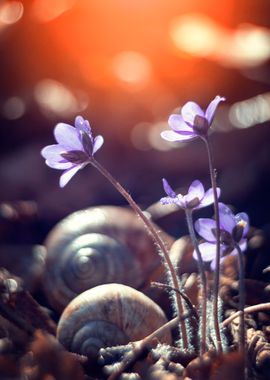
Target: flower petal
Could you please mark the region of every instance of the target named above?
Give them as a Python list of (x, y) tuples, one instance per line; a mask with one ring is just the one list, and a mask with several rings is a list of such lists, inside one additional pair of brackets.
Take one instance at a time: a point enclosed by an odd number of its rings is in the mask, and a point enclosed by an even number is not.
[[(214, 203), (214, 197), (213, 190), (211, 187), (210, 189), (206, 191), (203, 198), (200, 203), (200, 206), (197, 208), (205, 207), (209, 205)], [(221, 188), (217, 188), (217, 195), (219, 199), (221, 191), (220, 189)]]
[[(208, 262), (214, 260), (216, 256), (216, 244), (213, 244), (206, 242), (199, 244), (199, 249), (201, 253), (202, 259), (203, 261)], [(197, 260), (198, 260), (196, 251), (194, 249), (193, 253), (193, 257)]]
[(216, 96), (214, 100), (211, 101), (206, 110), (205, 115), (206, 119), (208, 120), (209, 126), (211, 125), (216, 112), (217, 107), (221, 101), (225, 101), (226, 99), (224, 97)]
[(191, 184), (188, 191), (188, 195), (192, 197), (193, 198), (198, 198), (200, 201), (203, 197), (205, 192), (203, 184), (198, 180), (194, 180)]
[(176, 194), (171, 187), (168, 182), (165, 178), (162, 179), (163, 187), (165, 192), (168, 196), (173, 198), (176, 197)]
[(241, 239), (241, 240), (238, 244), (242, 252), (244, 252), (247, 248), (247, 239)]
[(212, 232), (216, 230), (216, 221), (212, 219), (208, 218), (199, 218), (195, 223), (195, 228), (198, 234), (207, 241), (213, 243), (217, 242), (216, 241), (216, 238), (214, 232)]
[(65, 152), (65, 149), (61, 146), (58, 144), (54, 144), (56, 145), (51, 145), (47, 146), (42, 149), (41, 154), (46, 160), (45, 162), (47, 166), (48, 166), (55, 169), (60, 169), (62, 170), (67, 169), (73, 166), (73, 164), (64, 159), (61, 155), (61, 153)]
[(194, 102), (187, 102), (182, 108), (181, 113), (184, 121), (192, 127), (193, 127), (194, 123), (194, 120), (197, 115), (203, 117), (205, 116), (203, 111), (202, 110), (199, 105)]
[(179, 133), (175, 132), (171, 130), (166, 130), (162, 132), (161, 133), (161, 137), (166, 140), (169, 141), (173, 142), (176, 141), (183, 141), (191, 139), (197, 137), (197, 136), (195, 133), (186, 135), (183, 135)]
[(57, 124), (54, 130), (54, 133), (56, 141), (61, 145), (68, 151), (69, 150), (83, 150), (82, 144), (77, 131), (76, 128), (64, 123), (60, 123), (58, 124)]
[(99, 135), (94, 138), (93, 148), (92, 155), (93, 155), (100, 149), (104, 142), (104, 140), (103, 136)]
[(62, 161), (64, 162), (55, 162), (47, 160), (45, 162), (47, 166), (48, 166), (54, 169), (64, 170), (69, 169), (72, 167), (73, 167), (74, 163), (69, 162), (65, 160)]
[(58, 160), (62, 160), (61, 153), (65, 152), (65, 150), (61, 145), (57, 144), (52, 144), (54, 145), (49, 145), (45, 147), (41, 150), (41, 153), (42, 157), (48, 160), (52, 160), (54, 161)]
[[(211, 266), (212, 271), (215, 271), (216, 267), (216, 263), (217, 261), (215, 257), (211, 263), (210, 268)], [(220, 260), (220, 264), (221, 266), (226, 257), (221, 257)]]
[(220, 228), (230, 233), (231, 234), (236, 224), (235, 217), (230, 208), (224, 204), (220, 202), (219, 204), (218, 202), (220, 221)]
[(249, 218), (247, 214), (243, 212), (236, 214), (235, 217), (236, 224), (242, 223), (243, 225), (243, 235), (241, 236), (246, 236), (248, 232), (250, 227)]
[(181, 115), (177, 114), (171, 114), (168, 120), (169, 127), (170, 126), (174, 131), (179, 132), (182, 134), (193, 134), (194, 132), (192, 127), (185, 123)]
[(88, 120), (86, 120), (81, 116), (77, 116), (75, 119), (75, 128), (80, 131), (81, 130), (90, 135), (91, 135), (91, 130), (90, 125)]
[(63, 173), (60, 178), (59, 183), (60, 187), (63, 188), (71, 179), (84, 165), (76, 165), (74, 166), (63, 172)]
[(177, 200), (177, 198), (173, 198), (168, 196), (169, 197), (164, 197), (160, 199), (160, 203), (164, 205), (169, 204), (176, 204)]

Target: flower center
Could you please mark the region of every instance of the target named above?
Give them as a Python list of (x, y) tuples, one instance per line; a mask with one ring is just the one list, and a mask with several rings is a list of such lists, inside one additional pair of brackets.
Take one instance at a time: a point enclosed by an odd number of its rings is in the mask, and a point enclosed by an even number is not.
[(72, 150), (74, 151), (69, 151), (61, 153), (61, 156), (68, 161), (72, 163), (77, 165), (81, 164), (85, 162), (89, 159), (88, 155), (84, 152), (79, 150)]
[(208, 131), (209, 127), (209, 126), (208, 122), (206, 118), (199, 115), (196, 115), (194, 119), (194, 121), (193, 130), (198, 133), (196, 134), (202, 135), (206, 135)]
[(242, 239), (243, 235), (244, 229), (248, 223), (243, 220), (240, 220), (234, 228), (232, 232), (232, 234), (234, 241), (238, 242)]
[(198, 197), (196, 197), (191, 200), (187, 202), (186, 203), (186, 207), (188, 208), (192, 208), (190, 209), (197, 207), (200, 203), (200, 201)]

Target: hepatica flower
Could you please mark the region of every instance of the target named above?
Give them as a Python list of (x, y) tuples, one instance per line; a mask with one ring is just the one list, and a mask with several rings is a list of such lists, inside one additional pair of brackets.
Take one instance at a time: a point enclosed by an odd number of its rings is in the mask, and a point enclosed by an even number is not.
[(191, 139), (197, 137), (203, 137), (207, 136), (208, 131), (213, 121), (216, 111), (217, 107), (221, 101), (225, 101), (225, 97), (216, 96), (214, 100), (211, 101), (207, 108), (205, 112), (201, 109), (199, 105), (194, 102), (188, 102), (182, 107), (181, 114), (172, 114), (169, 118), (168, 123), (172, 130), (168, 130), (161, 132), (161, 137), (166, 140), (171, 141), (183, 141)]
[(64, 187), (75, 174), (79, 170), (91, 162), (92, 157), (102, 145), (104, 141), (101, 135), (93, 137), (89, 122), (85, 120), (81, 116), (77, 116), (75, 120), (75, 127), (64, 123), (57, 124), (54, 130), (54, 134), (57, 144), (47, 146), (41, 150), (41, 154), (45, 159), (48, 166), (55, 169), (65, 170), (64, 171), (60, 178), (60, 187)]
[[(242, 252), (247, 249), (247, 241), (246, 236), (249, 229), (249, 218), (247, 214), (242, 212), (235, 215), (232, 212), (229, 207), (219, 202), (220, 230), (220, 245), (222, 257), (221, 260), (223, 261), (225, 255), (237, 255), (236, 244), (238, 244)], [(215, 261), (216, 253), (216, 221), (208, 218), (200, 218), (195, 223), (195, 229), (202, 238), (206, 240), (204, 243), (199, 244), (199, 248), (204, 262), (211, 262), (211, 267), (214, 271), (216, 265)], [(197, 255), (195, 251), (193, 253), (194, 258), (197, 259)]]
[[(204, 188), (202, 183), (198, 180), (193, 181), (188, 190), (187, 195), (177, 194), (174, 192), (169, 184), (166, 179), (163, 179), (163, 184), (164, 190), (168, 197), (161, 198), (160, 202), (163, 204), (175, 204), (184, 209), (189, 209), (193, 210), (208, 206), (214, 202), (213, 188), (211, 188), (205, 192)], [(220, 195), (220, 190), (218, 187), (217, 190), (218, 198)]]

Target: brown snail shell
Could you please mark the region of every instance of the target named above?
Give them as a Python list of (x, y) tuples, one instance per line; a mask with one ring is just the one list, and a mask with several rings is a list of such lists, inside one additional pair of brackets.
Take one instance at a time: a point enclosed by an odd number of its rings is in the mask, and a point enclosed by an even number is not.
[[(64, 311), (60, 318), (57, 330), (57, 336), (60, 342), (67, 350), (87, 356), (91, 358), (96, 357), (100, 348), (109, 347), (119, 345), (124, 345), (132, 341), (137, 341), (142, 339), (164, 324), (167, 320), (163, 311), (156, 303), (142, 293), (135, 289), (122, 284), (104, 284), (88, 290), (84, 292), (71, 301)], [(166, 331), (160, 338), (161, 342), (171, 344), (171, 339), (170, 332)]]
[[(55, 310), (61, 312), (68, 303), (81, 292), (101, 284), (115, 282), (125, 284), (139, 289), (147, 280), (150, 275), (160, 264), (160, 258), (153, 242), (140, 219), (131, 210), (119, 207), (107, 206), (101, 206), (86, 209), (73, 213), (56, 225), (49, 234), (45, 242), (47, 251), (44, 281), (44, 289), (50, 303)], [(173, 240), (166, 235), (166, 239)]]

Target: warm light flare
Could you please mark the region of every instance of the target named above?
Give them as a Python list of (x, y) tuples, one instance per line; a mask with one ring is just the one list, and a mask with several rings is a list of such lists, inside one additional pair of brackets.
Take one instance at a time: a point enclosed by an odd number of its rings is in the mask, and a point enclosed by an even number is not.
[(195, 14), (189, 14), (177, 18), (173, 20), (170, 26), (170, 34), (173, 41), (177, 48), (191, 54), (202, 56), (207, 56), (215, 52), (220, 41), (221, 36), (220, 31), (218, 25), (209, 18), (203, 15)]
[(81, 95), (78, 99), (69, 89), (59, 82), (51, 79), (44, 79), (37, 84), (35, 88), (34, 95), (37, 102), (41, 110), (46, 116), (50, 117), (55, 115), (61, 117), (65, 116), (65, 117), (73, 115), (83, 110), (87, 107), (88, 103), (87, 97)]
[(36, 20), (43, 23), (48, 22), (58, 17), (63, 13), (70, 9), (74, 5), (76, 1), (74, 0), (35, 0), (32, 5), (32, 14)]
[(232, 46), (234, 46), (234, 54), (235, 60), (239, 59), (241, 63), (242, 62), (249, 62), (251, 66), (254, 62), (255, 66), (259, 62), (267, 60), (270, 56), (270, 32), (266, 29), (256, 27), (251, 25), (241, 27), (236, 31), (233, 37)]
[(151, 75), (151, 65), (148, 59), (143, 54), (133, 51), (125, 51), (120, 53), (113, 58), (112, 65), (112, 70), (116, 77), (124, 82), (131, 84), (144, 84), (150, 79)]
[(206, 16), (198, 14), (187, 14), (172, 21), (170, 28), (170, 32), (171, 38), (177, 48), (181, 51), (195, 56), (204, 57), (217, 61), (220, 65), (236, 67), (246, 67), (257, 66), (261, 64), (265, 61), (270, 58), (270, 31), (265, 28), (261, 28), (254, 25), (240, 25), (236, 30), (230, 30), (219, 25)]
[(22, 2), (16, 1), (12, 1), (8, 2), (3, 2), (0, 6), (0, 24), (9, 25), (13, 24), (20, 20), (23, 14), (24, 10), (24, 8)]

